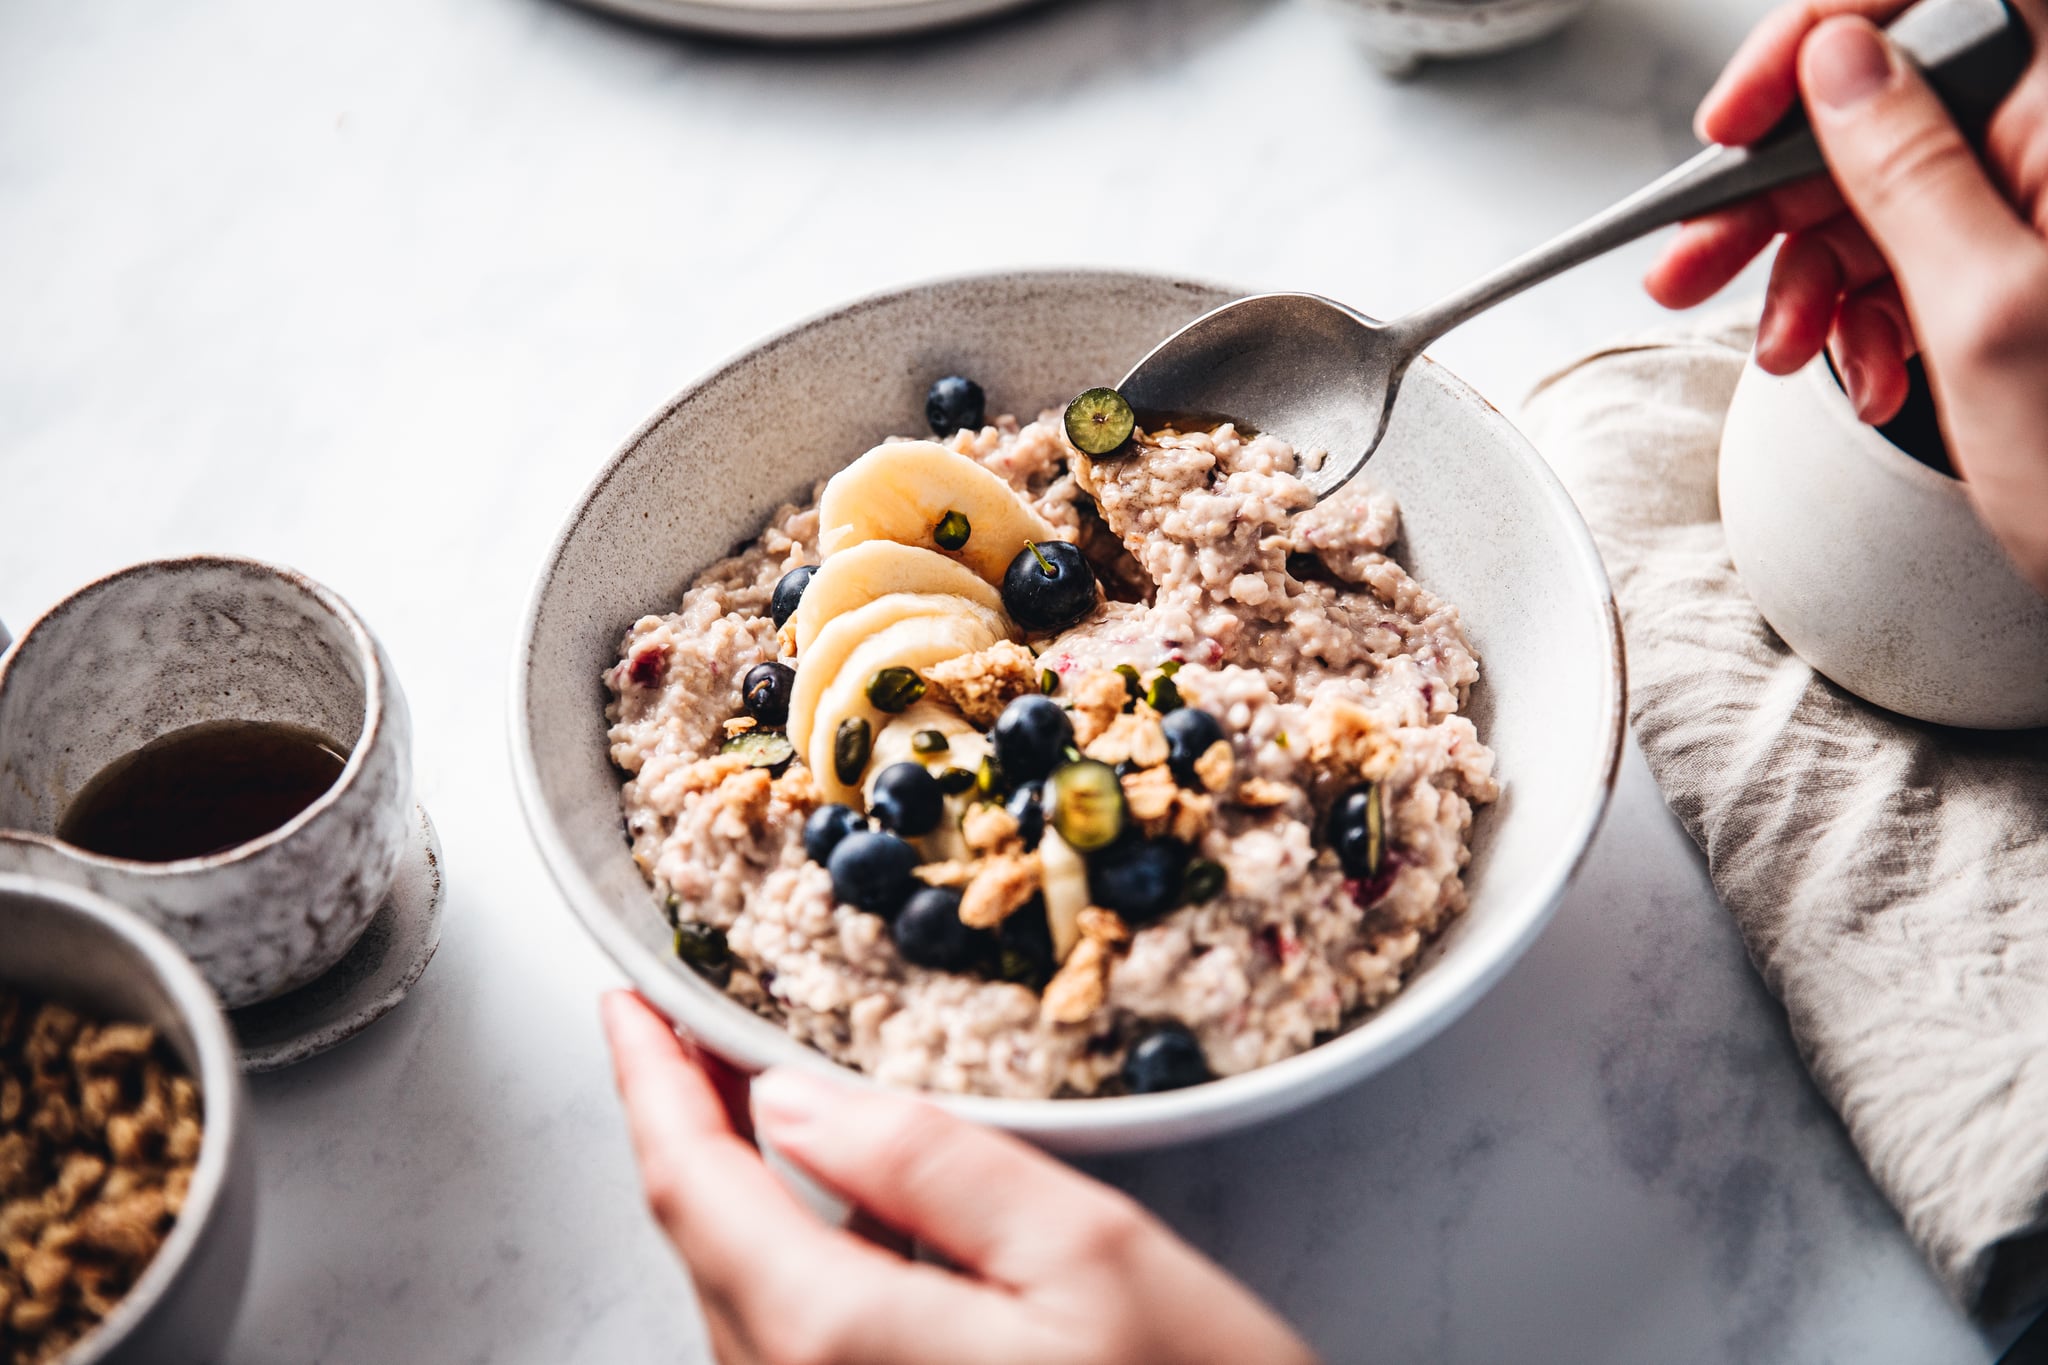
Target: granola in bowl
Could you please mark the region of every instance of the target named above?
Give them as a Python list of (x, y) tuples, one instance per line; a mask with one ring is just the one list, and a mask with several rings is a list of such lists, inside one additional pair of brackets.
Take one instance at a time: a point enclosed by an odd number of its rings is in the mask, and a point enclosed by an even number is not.
[(1246, 1071), (1316, 1046), (1392, 998), (1430, 940), (1461, 911), (1474, 808), (1495, 798), (1492, 756), (1463, 710), (1479, 669), (1452, 608), (1413, 580), (1391, 555), (1400, 521), (1392, 496), (1359, 483), (1317, 506), (1284, 442), (1235, 430), (1102, 431), (1076, 426), (1069, 413), (968, 423), (941, 442), (891, 442), (870, 451), (693, 582), (676, 612), (635, 622), (606, 678), (610, 737), (633, 854), (675, 927), (678, 956), (804, 1042), (881, 1080), (942, 1091), (1041, 1099), (1152, 1091)]
[(0, 1363), (36, 1365), (62, 1357), (111, 1313), (155, 1256), (187, 1200), (202, 1139), (202, 1105), (198, 1089), (151, 1025), (89, 1019), (68, 1007), (0, 987)]

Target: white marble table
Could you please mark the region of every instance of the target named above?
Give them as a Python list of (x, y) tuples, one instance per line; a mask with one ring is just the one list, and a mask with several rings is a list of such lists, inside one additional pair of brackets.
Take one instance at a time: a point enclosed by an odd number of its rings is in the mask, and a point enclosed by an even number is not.
[[(1578, 29), (1529, 54), (1390, 86), (1308, 0), (1074, 0), (942, 40), (840, 53), (768, 53), (647, 33), (542, 0), (359, 0), (325, 6), (242, 0), (8, 0), (0, 24), (0, 614), (17, 624), (86, 577), (143, 556), (205, 548), (288, 560), (338, 587), (379, 627), (405, 679), (418, 725), (420, 790), (441, 828), (451, 880), (444, 948), (409, 1004), (361, 1040), (254, 1088), (265, 1185), (259, 1258), (229, 1365), (705, 1360), (688, 1285), (641, 1214), (597, 1030), (595, 993), (616, 977), (558, 903), (516, 812), (504, 753), (504, 682), (529, 571), (594, 466), (679, 384), (760, 333), (846, 296), (924, 275), (1024, 263), (1124, 263), (1331, 293), (1386, 310), (1418, 303), (1642, 181), (1689, 149), (1688, 109), (1764, 0), (1604, 0)], [(1942, 1298), (1811, 1087), (1691, 848), (1632, 752), (1608, 828), (1550, 932), (1489, 1000), (1422, 1054), (1352, 1094), (1273, 1127), (1198, 1149), (1097, 1164), (1275, 1301), (1336, 1361), (1988, 1361), (1996, 1350)], [(1553, 284), (1446, 341), (1437, 354), (1504, 405), (1571, 353), (1656, 315), (1634, 287), (1643, 247)], [(1104, 166), (1122, 157), (1133, 194), (1104, 194)]]

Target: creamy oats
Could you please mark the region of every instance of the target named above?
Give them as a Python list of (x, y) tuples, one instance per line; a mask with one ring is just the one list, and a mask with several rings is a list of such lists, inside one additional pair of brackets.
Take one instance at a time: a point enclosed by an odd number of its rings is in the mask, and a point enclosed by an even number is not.
[[(1208, 1072), (1229, 1076), (1301, 1052), (1352, 1024), (1395, 994), (1425, 945), (1460, 911), (1474, 806), (1496, 797), (1491, 754), (1462, 710), (1479, 671), (1452, 607), (1415, 582), (1389, 554), (1400, 525), (1394, 498), (1359, 481), (1317, 506), (1284, 442), (1234, 431), (1144, 434), (1120, 455), (1088, 462), (1065, 441), (1058, 412), (1021, 426), (1009, 418), (944, 442), (1005, 482), (1056, 538), (1080, 545), (1107, 595), (1080, 623), (1052, 634), (1012, 633), (988, 645), (985, 608), (961, 609), (977, 630), (952, 657), (917, 668), (930, 707), (955, 718), (954, 752), (967, 754), (1007, 703), (1051, 683), (1082, 754), (1118, 768), (1128, 830), (1118, 848), (1159, 840), (1167, 867), (1186, 867), (1180, 905), (1154, 917), (1068, 906), (1082, 862), (1056, 838), (1035, 847), (1002, 805), (949, 796), (942, 850), (922, 839), (920, 881), (955, 888), (961, 921), (987, 931), (989, 951), (973, 970), (936, 970), (906, 962), (888, 920), (836, 900), (832, 873), (805, 855), (804, 823), (837, 783), (804, 761), (832, 749), (799, 744), (787, 765), (761, 768), (747, 752), (722, 752), (730, 733), (769, 729), (744, 718), (740, 681), (759, 663), (789, 658), (802, 618), (778, 632), (769, 597), (786, 571), (819, 563), (820, 497), (778, 510), (754, 543), (700, 575), (675, 613), (638, 620), (608, 673), (611, 757), (624, 772), (623, 805), (634, 854), (695, 961), (739, 1000), (838, 1061), (902, 1085), (1021, 1098), (1120, 1092), (1134, 1044), (1176, 1024), (1192, 1034)], [(1352, 793), (1354, 816), (1375, 789), (1376, 871), (1348, 876), (1331, 844), (1331, 809)], [(1175, 768), (1161, 737), (1174, 695), (1218, 721), (1225, 744)], [(1044, 929), (1014, 957), (1009, 936), (1044, 904), (1057, 959), (1030, 964)], [(1105, 885), (1092, 853), (1086, 888)], [(871, 798), (874, 772), (854, 781)]]

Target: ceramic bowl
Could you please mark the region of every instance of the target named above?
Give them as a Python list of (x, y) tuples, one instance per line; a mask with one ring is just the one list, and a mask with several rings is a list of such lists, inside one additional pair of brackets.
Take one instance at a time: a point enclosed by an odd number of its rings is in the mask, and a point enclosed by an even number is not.
[(24, 877), (0, 874), (0, 983), (71, 1005), (96, 1016), (154, 1024), (201, 1087), (205, 1114), (202, 1145), (186, 1204), (167, 1238), (136, 1284), (95, 1331), (63, 1358), (65, 1365), (159, 1365), (212, 1359), (228, 1335), (245, 1285), (254, 1237), (257, 1190), (243, 1085), (232, 1036), (207, 983), (171, 941), (131, 912), (83, 889)]
[[(394, 671), (368, 627), (335, 593), (290, 569), (236, 557), (190, 556), (135, 565), (84, 586), (33, 623), (0, 662), (0, 871), (18, 871), (88, 887), (138, 912), (176, 939), (232, 1009), (280, 994), (316, 979), (349, 951), (381, 906), (413, 827), (410, 721)], [(332, 786), (296, 817), (261, 837), (217, 853), (166, 862), (145, 862), (90, 853), (55, 837), (64, 813), (84, 786), (108, 765), (165, 734), (198, 724), (234, 720), (284, 722), (315, 730), (348, 749), (348, 764)]]
[[(679, 965), (662, 916), (622, 837), (619, 772), (609, 763), (600, 679), (637, 616), (671, 610), (695, 573), (758, 531), (769, 513), (887, 435), (920, 432), (927, 384), (946, 372), (978, 377), (996, 410), (1032, 415), (1088, 386), (1116, 378), (1165, 335), (1240, 291), (1133, 273), (1031, 272), (952, 279), (863, 299), (760, 343), (686, 390), (627, 441), (578, 503), (540, 570), (515, 661), (512, 743), (521, 802), (550, 869), (582, 921), (654, 1005), (707, 1046), (750, 1071), (776, 1063), (832, 1065)], [(1472, 713), (1497, 755), (1506, 794), (1476, 821), (1470, 908), (1435, 945), (1405, 991), (1379, 1012), (1325, 1045), (1263, 1069), (1170, 1094), (1068, 1101), (943, 1098), (953, 1110), (1069, 1152), (1113, 1150), (1199, 1137), (1274, 1116), (1353, 1083), (1409, 1052), (1471, 1005), (1527, 947), (1554, 908), (1604, 812), (1620, 752), (1623, 686), (1616, 620), (1601, 562), (1574, 507), (1539, 457), (1505, 419), (1447, 371), (1427, 362), (1412, 371), (1385, 444), (1367, 472), (1403, 498), (1402, 558), (1421, 581), (1459, 605), (1484, 669)]]
[(1325, 0), (1347, 21), (1374, 62), (1388, 74), (1405, 75), (1427, 60), (1472, 58), (1498, 53), (1534, 43), (1563, 27), (1589, 6), (1591, 0)]
[(1729, 551), (1740, 577), (1764, 618), (1802, 659), (1840, 686), (1884, 708), (1934, 724), (1982, 729), (2013, 729), (2048, 725), (2048, 602), (2024, 580), (1974, 512), (1963, 483), (1916, 460), (1860, 420), (1823, 357), (1791, 377), (1773, 377), (1751, 364), (1740, 380), (1724, 427), (1718, 492)]

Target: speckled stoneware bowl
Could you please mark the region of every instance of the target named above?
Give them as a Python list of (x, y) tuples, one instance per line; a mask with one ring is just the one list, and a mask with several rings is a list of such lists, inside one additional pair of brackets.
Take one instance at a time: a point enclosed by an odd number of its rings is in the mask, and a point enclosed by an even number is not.
[[(922, 399), (932, 378), (955, 371), (980, 379), (992, 410), (1032, 415), (1087, 386), (1113, 381), (1162, 337), (1238, 291), (1140, 274), (1077, 272), (983, 275), (923, 285), (858, 301), (763, 342), (685, 391), (628, 441), (585, 494), (541, 567), (515, 663), (512, 735), (517, 787), (550, 869), (586, 926), (652, 1002), (705, 1045), (750, 1070), (781, 1062), (833, 1066), (675, 962), (669, 930), (623, 839), (618, 773), (609, 762), (600, 678), (636, 617), (671, 610), (695, 573), (759, 530), (768, 514), (886, 436), (923, 432)], [(1408, 988), (1384, 1009), (1323, 1047), (1250, 1073), (1170, 1094), (1069, 1101), (944, 1098), (952, 1110), (1074, 1153), (1141, 1147), (1217, 1133), (1291, 1110), (1383, 1068), (1447, 1025), (1504, 973), (1549, 917), (1603, 815), (1621, 744), (1623, 687), (1617, 623), (1600, 559), (1574, 507), (1539, 457), (1496, 410), (1440, 367), (1424, 362), (1409, 377), (1386, 443), (1367, 472), (1403, 499), (1402, 559), (1422, 582), (1459, 605), (1484, 669), (1472, 713), (1497, 755), (1505, 796), (1477, 819), (1469, 909), (1429, 953)]]
[(1859, 419), (1823, 355), (1794, 376), (1779, 378), (1750, 364), (1738, 385), (1723, 432), (1719, 471), (1719, 500), (1731, 558), (1762, 615), (1799, 657), (1840, 686), (1880, 706), (1930, 723), (1981, 729), (2014, 729), (2048, 725), (2048, 601), (2026, 582), (1975, 513), (1963, 483), (1916, 460)]
[[(28, 628), (0, 664), (0, 872), (20, 871), (89, 888), (143, 915), (185, 949), (230, 1009), (261, 1000), (312, 981), (344, 955), (368, 925), (389, 888), (413, 822), (410, 721), (391, 666), (368, 629), (340, 597), (292, 570), (244, 559), (196, 556), (140, 564), (98, 580), (63, 601)], [(298, 816), (261, 838), (203, 857), (156, 863), (101, 856), (59, 841), (55, 832), (71, 800), (105, 766), (175, 729), (227, 720), (284, 722), (316, 730), (350, 751), (347, 765), (333, 786)]]
[(1590, 0), (1325, 0), (1349, 24), (1376, 65), (1391, 75), (1407, 75), (1428, 60), (1475, 58), (1498, 53), (1534, 43), (1563, 27), (1589, 6)]
[(98, 1328), (62, 1358), (64, 1365), (160, 1365), (211, 1360), (232, 1326), (250, 1266), (258, 1194), (245, 1097), (234, 1041), (207, 984), (170, 940), (121, 907), (77, 887), (0, 873), (0, 983), (70, 1005), (100, 1017), (153, 1024), (199, 1084), (205, 1109), (202, 1145), (185, 1205), (167, 1238), (134, 1286)]

